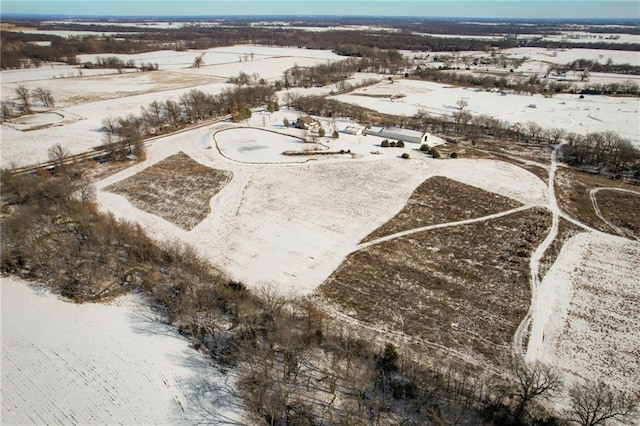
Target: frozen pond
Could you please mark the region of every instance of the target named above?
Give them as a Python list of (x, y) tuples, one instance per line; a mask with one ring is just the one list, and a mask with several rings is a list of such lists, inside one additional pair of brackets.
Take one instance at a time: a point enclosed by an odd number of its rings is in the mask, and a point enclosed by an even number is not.
[(38, 114), (33, 114), (22, 116), (12, 120), (14, 123), (26, 125), (42, 124), (46, 124), (53, 123), (60, 121), (65, 117), (57, 113), (36, 113)]
[(215, 134), (214, 139), (221, 154), (232, 160), (245, 163), (283, 163), (304, 162), (308, 160), (309, 156), (288, 156), (282, 154), (286, 151), (303, 151), (305, 147), (310, 147), (317, 148), (317, 144), (309, 144), (303, 143), (301, 139), (294, 137), (270, 131), (254, 128), (235, 128), (221, 131)]

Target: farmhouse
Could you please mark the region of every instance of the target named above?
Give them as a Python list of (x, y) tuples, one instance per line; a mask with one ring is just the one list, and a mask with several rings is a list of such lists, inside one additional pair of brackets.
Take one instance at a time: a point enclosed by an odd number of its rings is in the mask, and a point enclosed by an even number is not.
[(395, 127), (385, 127), (379, 128), (373, 127), (365, 130), (365, 134), (391, 139), (420, 144), (428, 144), (429, 133), (425, 132), (421, 132), (413, 130)]
[(364, 129), (364, 128), (356, 126), (347, 126), (344, 130), (345, 133), (358, 136), (363, 135)]
[(298, 118), (296, 122), (295, 127), (300, 129), (315, 130), (319, 128), (320, 127), (320, 123), (318, 121), (307, 115), (308, 116), (303, 116)]

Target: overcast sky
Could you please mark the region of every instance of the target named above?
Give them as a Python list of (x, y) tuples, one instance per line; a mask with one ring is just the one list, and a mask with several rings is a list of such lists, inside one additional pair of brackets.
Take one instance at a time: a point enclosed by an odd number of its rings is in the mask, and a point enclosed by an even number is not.
[(454, 0), (441, 1), (421, 0), (394, 1), (386, 0), (349, 0), (345, 1), (303, 0), (274, 1), (270, 0), (228, 0), (188, 1), (138, 0), (131, 1), (115, 0), (41, 0), (37, 1), (21, 0), (1, 0), (0, 9), (3, 14), (16, 13), (76, 15), (110, 15), (176, 16), (255, 15), (329, 15), (451, 17), (503, 18), (625, 18), (640, 19), (640, 1), (636, 0), (609, 1), (605, 0), (559, 1), (545, 0)]

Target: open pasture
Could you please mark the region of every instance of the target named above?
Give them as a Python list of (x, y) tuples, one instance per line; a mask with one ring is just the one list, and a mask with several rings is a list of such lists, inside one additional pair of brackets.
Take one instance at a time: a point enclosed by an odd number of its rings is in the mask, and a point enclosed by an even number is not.
[(637, 275), (637, 262), (640, 257), (640, 244), (624, 239), (587, 233), (582, 233), (571, 238), (562, 249), (558, 258), (543, 281), (538, 291), (539, 309), (535, 314), (531, 341), (527, 355), (528, 359), (537, 359), (559, 366), (574, 381), (582, 379), (601, 380), (616, 388), (639, 391), (637, 376), (640, 366), (640, 320), (638, 316), (640, 300)]
[(382, 82), (374, 86), (359, 89), (351, 93), (335, 96), (337, 100), (358, 105), (388, 114), (413, 116), (422, 111), (435, 115), (444, 115), (451, 116), (458, 111), (457, 100), (464, 99), (468, 104), (467, 111), (474, 115), (482, 114), (494, 117), (514, 125), (524, 125), (531, 121), (545, 128), (561, 128), (567, 131), (582, 134), (590, 132), (613, 130), (640, 146), (640, 135), (638, 131), (638, 123), (640, 119), (640, 98), (634, 98), (599, 96), (586, 96), (581, 100), (578, 95), (559, 95), (549, 98), (537, 95), (533, 96), (510, 94), (502, 95), (498, 93), (421, 81), (402, 79), (392, 83)]
[(108, 304), (72, 304), (59, 299), (48, 291), (11, 278), (3, 277), (1, 281), (2, 297), (2, 424), (194, 424), (204, 419), (222, 421), (241, 421), (242, 417), (239, 401), (231, 397), (229, 379), (213, 369), (210, 359), (194, 350), (174, 329), (157, 321), (150, 307), (146, 306), (135, 296), (124, 296)]

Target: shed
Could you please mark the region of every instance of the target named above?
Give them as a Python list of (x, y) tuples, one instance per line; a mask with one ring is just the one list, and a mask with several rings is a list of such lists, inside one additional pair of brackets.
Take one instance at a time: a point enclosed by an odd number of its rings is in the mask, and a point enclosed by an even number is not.
[(347, 126), (344, 130), (345, 133), (358, 136), (362, 135), (364, 131), (364, 128), (356, 126)]

